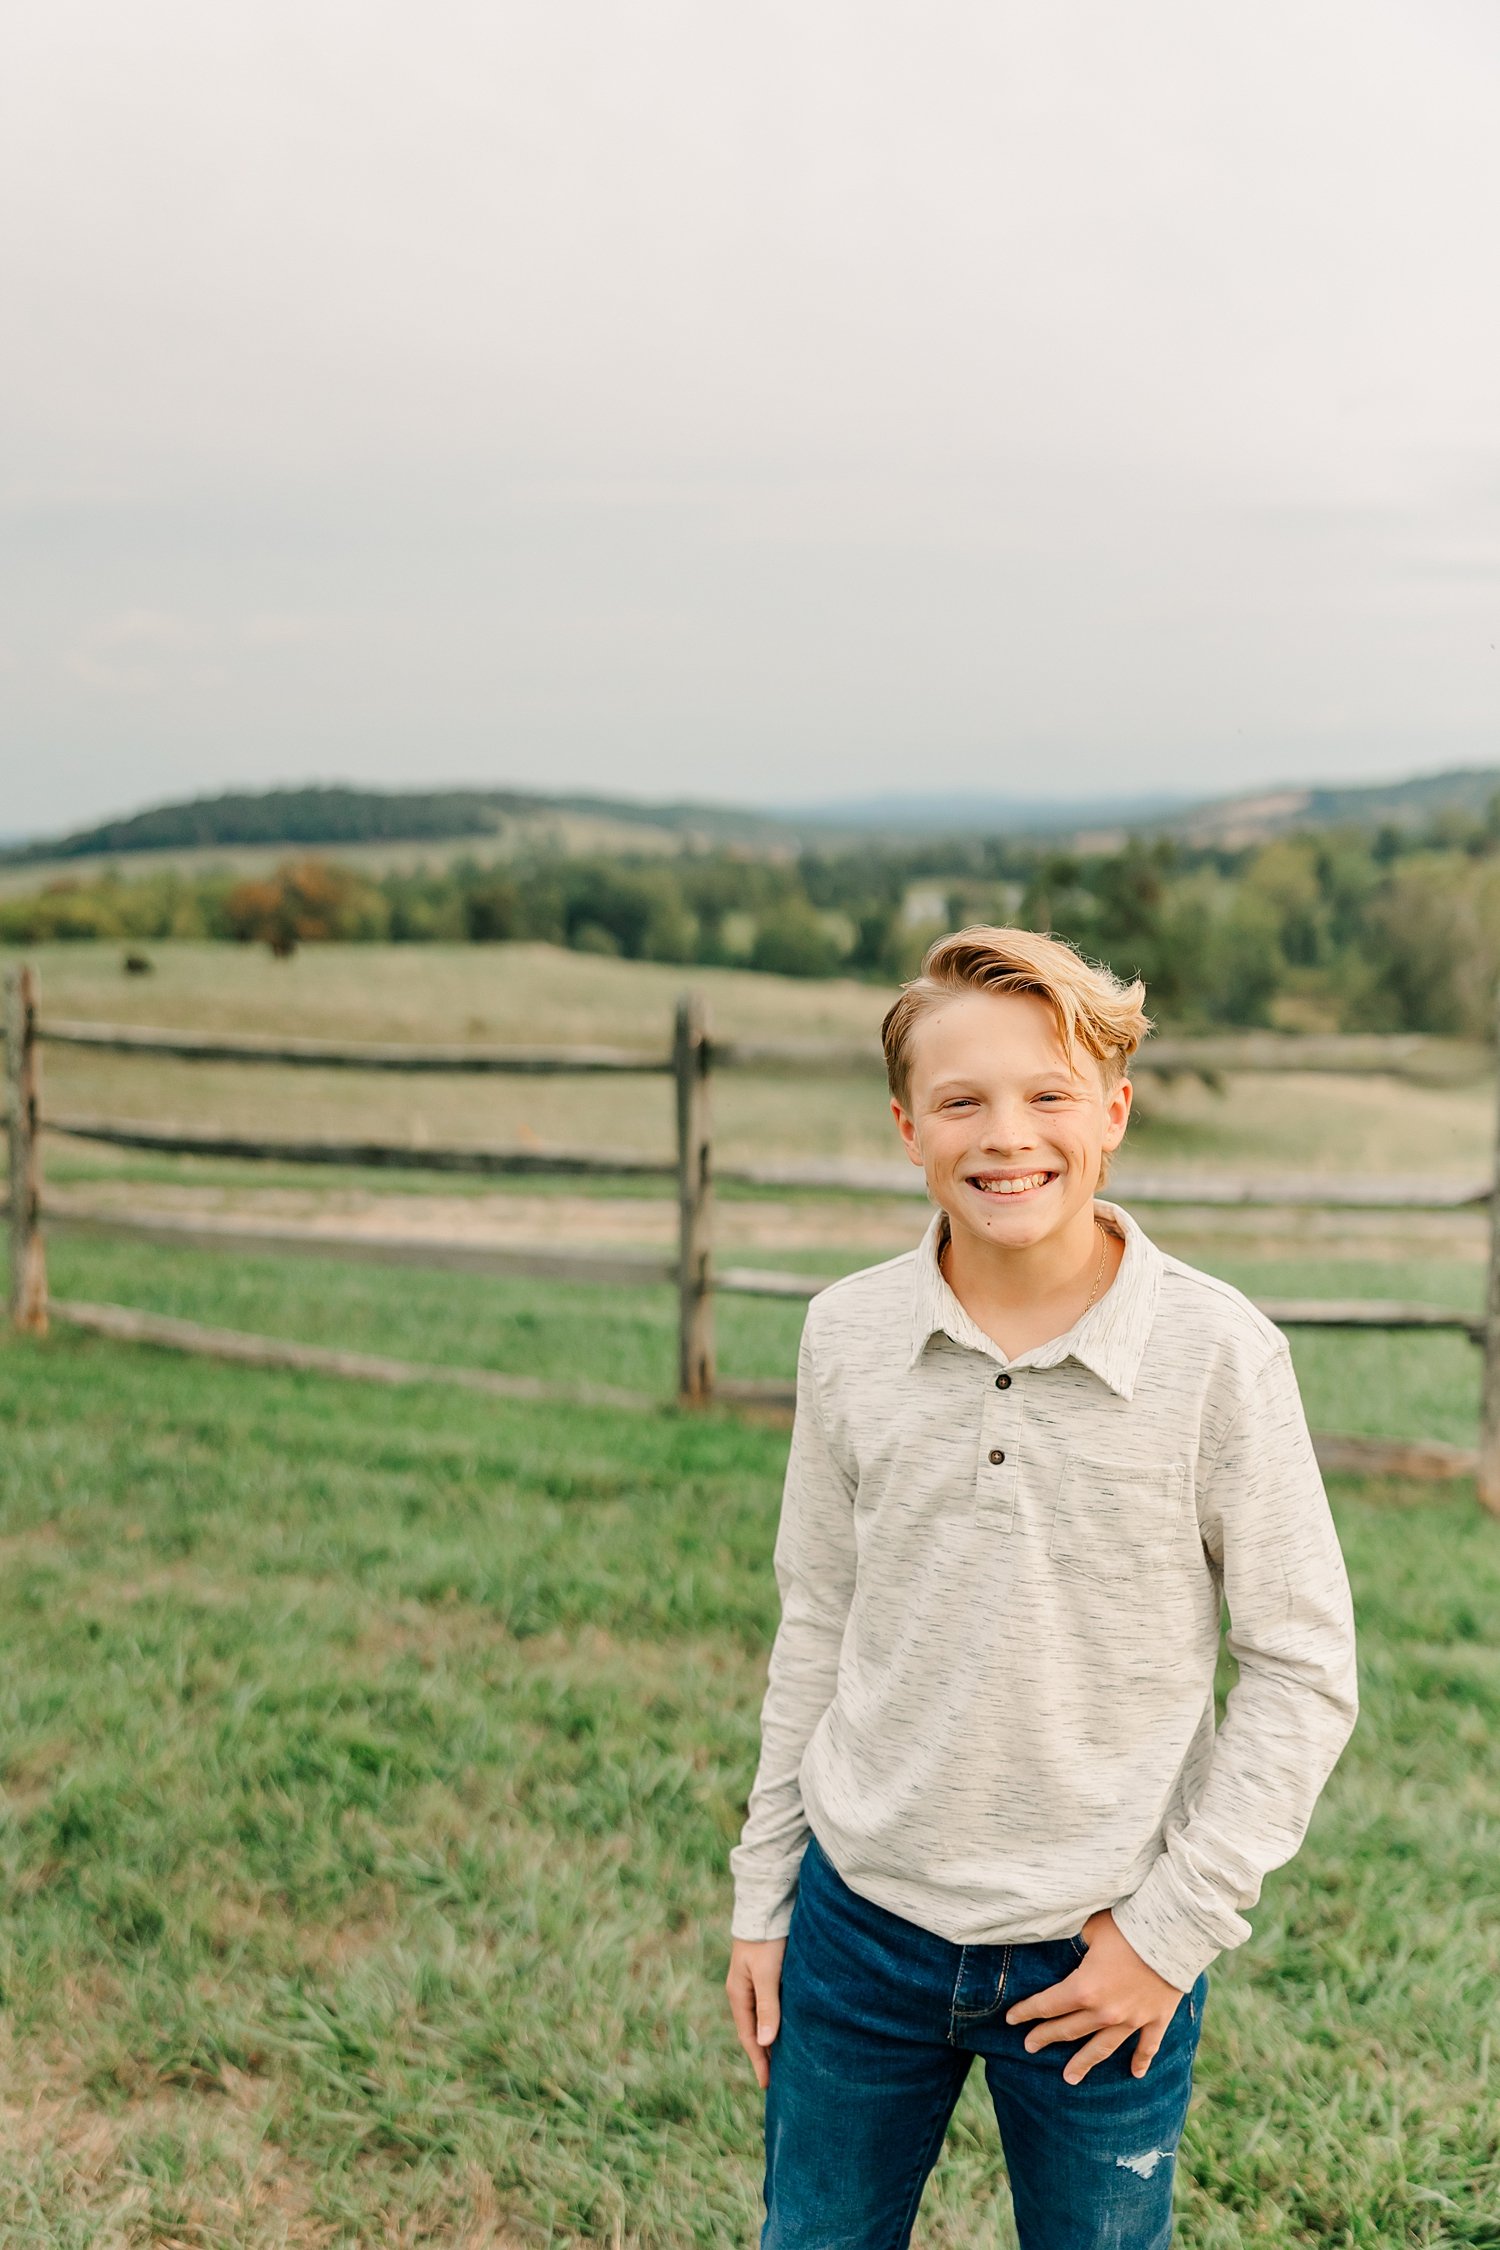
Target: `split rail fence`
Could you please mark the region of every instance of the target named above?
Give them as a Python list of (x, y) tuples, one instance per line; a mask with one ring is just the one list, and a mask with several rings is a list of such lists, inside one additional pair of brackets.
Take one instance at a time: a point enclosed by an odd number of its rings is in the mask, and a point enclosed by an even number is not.
[[(390, 1382), (439, 1381), (506, 1396), (563, 1396), (539, 1379), (473, 1368), (425, 1366), (200, 1326), (124, 1306), (63, 1301), (48, 1295), (45, 1232), (79, 1230), (180, 1246), (346, 1258), (588, 1282), (675, 1286), (678, 1298), (678, 1402), (691, 1408), (717, 1402), (785, 1411), (793, 1400), (791, 1385), (728, 1380), (717, 1374), (712, 1307), (717, 1293), (809, 1300), (826, 1283), (806, 1274), (717, 1265), (713, 1256), (714, 1184), (920, 1196), (924, 1183), (907, 1168), (849, 1161), (715, 1167), (710, 1084), (718, 1071), (868, 1075), (882, 1067), (878, 1046), (712, 1039), (702, 998), (689, 992), (677, 1004), (671, 1049), (654, 1053), (619, 1048), (369, 1044), (205, 1033), (43, 1019), (36, 970), (24, 965), (6, 973), (5, 1035), (9, 1138), (10, 1314), (15, 1327), (44, 1333), (51, 1319), (111, 1336), (255, 1364), (289, 1366)], [(675, 1098), (675, 1156), (520, 1147), (439, 1147), (338, 1137), (278, 1137), (50, 1113), (41, 1104), (42, 1045), (148, 1058), (400, 1073), (646, 1075), (671, 1079)], [(43, 1193), (41, 1134), (46, 1131), (113, 1147), (291, 1165), (436, 1171), (472, 1175), (675, 1179), (678, 1211), (676, 1255), (472, 1244), (71, 1208)], [(1458, 1330), (1482, 1351), (1479, 1453), (1435, 1442), (1318, 1437), (1324, 1467), (1432, 1477), (1474, 1472), (1484, 1505), (1500, 1514), (1500, 1202), (1487, 1181), (1452, 1187), (1415, 1182), (1175, 1180), (1137, 1175), (1121, 1200), (1149, 1205), (1428, 1209), (1490, 1208), (1490, 1250), (1486, 1313), (1478, 1318), (1430, 1304), (1391, 1300), (1261, 1300), (1264, 1313), (1282, 1328)], [(1413, 1038), (1342, 1038), (1257, 1034), (1228, 1038), (1157, 1042), (1137, 1059), (1134, 1074), (1217, 1076), (1243, 1070), (1414, 1071), (1434, 1044)], [(567, 1398), (641, 1406), (658, 1402), (598, 1387), (568, 1387)], [(1496, 1175), (1500, 1177), (1500, 1115), (1497, 1111)]]

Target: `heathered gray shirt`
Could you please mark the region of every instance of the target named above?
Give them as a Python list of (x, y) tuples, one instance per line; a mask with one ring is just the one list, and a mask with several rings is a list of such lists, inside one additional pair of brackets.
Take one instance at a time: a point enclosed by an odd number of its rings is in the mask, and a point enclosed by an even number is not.
[[(1235, 1289), (1159, 1251), (1123, 1210), (1097, 1204), (1126, 1242), (1116, 1281), (1066, 1335), (1011, 1359), (966, 1315), (936, 1262), (947, 1223), (939, 1211), (916, 1251), (841, 1279), (811, 1302), (800, 1350), (797, 1409), (774, 1561), (783, 1604), (763, 1710), (761, 1760), (734, 1866), (736, 1936), (767, 1939), (787, 1932), (809, 1824), (848, 1886), (872, 1902), (956, 1943), (1005, 1943), (1070, 1936), (1106, 1905), (1143, 1959), (1183, 1990), (1221, 1949), (1243, 1941), (1264, 1874), (1292, 1856), (1356, 1715), (1353, 1625), (1347, 1581), (1283, 1336)], [(1212, 1692), (1223, 1600), (1239, 1675), (1217, 1736)]]

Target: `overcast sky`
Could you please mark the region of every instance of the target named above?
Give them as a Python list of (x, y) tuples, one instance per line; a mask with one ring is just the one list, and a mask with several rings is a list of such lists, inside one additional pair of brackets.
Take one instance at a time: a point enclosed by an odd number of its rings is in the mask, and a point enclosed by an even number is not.
[(1500, 17), (1489, 0), (1134, 0), (766, 0), (746, 9), (686, 0), (130, 0), (40, 0), (10, 16), (0, 83), (1, 832), (39, 831), (187, 791), (328, 777), (408, 786), (466, 779), (768, 802), (926, 787), (1040, 795), (1365, 777), (1500, 760)]

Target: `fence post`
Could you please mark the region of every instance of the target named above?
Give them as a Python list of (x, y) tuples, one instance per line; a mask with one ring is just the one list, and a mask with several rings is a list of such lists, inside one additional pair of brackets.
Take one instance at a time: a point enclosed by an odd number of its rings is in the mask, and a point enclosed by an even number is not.
[(5, 981), (6, 1071), (8, 1101), (10, 1228), (10, 1315), (15, 1328), (45, 1335), (48, 1325), (45, 1249), (40, 1223), (41, 1169), (39, 1138), (40, 1089), (36, 1031), (38, 990), (36, 972), (29, 964), (8, 970)]
[(715, 1374), (711, 1268), (712, 1168), (707, 1011), (700, 995), (688, 992), (677, 1004), (673, 1053), (676, 1095), (679, 1201), (679, 1403), (704, 1405), (712, 1399)]
[[(1488, 1510), (1500, 1516), (1500, 1082), (1497, 1082), (1495, 1149), (1489, 1208), (1490, 1236), (1479, 1443), (1476, 1485), (1479, 1499)], [(1500, 990), (1497, 990), (1497, 1071), (1500, 1071)]]

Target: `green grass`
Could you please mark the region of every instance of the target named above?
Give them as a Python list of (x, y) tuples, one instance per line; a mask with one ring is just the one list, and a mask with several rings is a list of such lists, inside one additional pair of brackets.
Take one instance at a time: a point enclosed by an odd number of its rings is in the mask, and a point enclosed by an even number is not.
[[(667, 1399), (675, 1391), (678, 1307), (674, 1288), (630, 1289), (350, 1264), (312, 1258), (244, 1257), (63, 1237), (49, 1249), (50, 1281), (55, 1296), (129, 1303), (180, 1317), (343, 1349), (536, 1375), (559, 1382), (605, 1383)], [(798, 1302), (723, 1298), (715, 1312), (726, 1372), (755, 1377), (785, 1375), (793, 1366), (804, 1308)]]
[[(345, 1349), (615, 1385), (667, 1398), (676, 1384), (676, 1299), (671, 1289), (635, 1290), (422, 1271), (269, 1256), (256, 1258), (61, 1237), (49, 1250), (51, 1285), (56, 1296), (122, 1302), (190, 1319)], [(1477, 1419), (1478, 1355), (1464, 1337), (1450, 1333), (1331, 1334), (1300, 1330), (1292, 1345), (1312, 1426), (1349, 1435), (1432, 1436), (1472, 1444)], [(1397, 1295), (1468, 1309), (1478, 1304), (1483, 1275), (1470, 1266), (1440, 1261), (1389, 1262), (1223, 1263), (1224, 1276), (1253, 1293), (1302, 1296)], [(748, 1379), (790, 1378), (804, 1309), (797, 1302), (723, 1297), (715, 1305), (720, 1362), (725, 1375)], [(774, 1264), (833, 1275), (867, 1261), (857, 1254), (776, 1252)]]
[(152, 2156), (150, 2230), (192, 2241), (266, 2240), (256, 2186), (267, 2167), (292, 2174), (294, 2239), (451, 2240), (481, 2179), (543, 2223), (606, 2240), (621, 2208), (659, 2240), (737, 2239), (749, 2207), (755, 2107), (730, 2064), (713, 2000), (724, 1860), (753, 1747), (755, 1669), (772, 1610), (763, 1546), (783, 1440), (726, 1422), (567, 1416), (268, 1379), (66, 1341), (0, 1351), (4, 1421), (6, 1901), (0, 1969), (18, 2087), (43, 2089), (57, 2125), (0, 2160), (0, 2239), (110, 2241), (109, 2214)]
[[(757, 1708), (775, 1605), (769, 1559), (786, 1437), (727, 1418), (576, 1412), (242, 1372), (62, 1335), (0, 1346), (0, 1615), (4, 1615), (3, 1848), (0, 2244), (618, 2243), (660, 2250), (755, 2240), (759, 2103), (722, 2011), (727, 1859), (755, 1758)], [(1363, 1627), (1365, 1715), (1296, 1864), (1270, 1881), (1252, 1945), (1217, 1968), (1180, 2191), (1186, 2250), (1265, 2245), (1500, 2245), (1500, 2111), (1488, 2044), (1500, 1969), (1495, 1865), (1500, 1833), (1500, 1535), (1467, 1490), (1342, 1487), (1335, 1493)], [(672, 1361), (670, 1297), (60, 1242), (54, 1286), (322, 1341), (666, 1388)], [(1473, 1428), (1474, 1359), (1453, 1338), (1315, 1338), (1296, 1347), (1315, 1421), (1463, 1436)], [(969, 2089), (916, 2238), (929, 2250), (1010, 2242), (992, 2121)], [(726, 1300), (720, 1323), (733, 1372), (787, 1367), (801, 1308)], [(1379, 1288), (1469, 1299), (1471, 1271), (1378, 1271)], [(1265, 1287), (1333, 1293), (1346, 1271), (1237, 1273)]]

